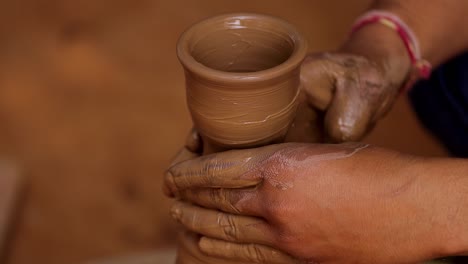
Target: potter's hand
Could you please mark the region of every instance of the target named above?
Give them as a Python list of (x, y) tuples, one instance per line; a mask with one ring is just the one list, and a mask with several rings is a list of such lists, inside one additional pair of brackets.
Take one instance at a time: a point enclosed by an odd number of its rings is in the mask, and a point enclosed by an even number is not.
[(399, 91), (405, 76), (401, 76), (398, 81), (391, 80), (384, 70), (376, 63), (364, 57), (350, 54), (330, 53), (307, 56), (302, 67), (301, 77), (304, 90), (307, 96), (308, 103), (319, 110), (325, 112), (324, 123), (327, 139), (333, 142), (354, 141), (361, 139), (391, 107)]
[(358, 31), (342, 46), (338, 52), (309, 55), (305, 60), (302, 66), (301, 73), (302, 88), (307, 96), (309, 104), (325, 113), (324, 121), (325, 131), (328, 140), (335, 142), (352, 141), (360, 140), (390, 109), (395, 99), (408, 79), (411, 70), (411, 66), (407, 52), (398, 34), (382, 25), (369, 25)]
[[(200, 235), (184, 230), (182, 230), (179, 237), (179, 250), (176, 263), (179, 264), (217, 264), (221, 263), (226, 264), (239, 264), (246, 263), (243, 261), (249, 261), (249, 263), (289, 264), (293, 264), (298, 263), (298, 260), (294, 259), (288, 255), (266, 246), (253, 244), (249, 245), (234, 245), (240, 249), (236, 250), (226, 251), (226, 254), (234, 253), (236, 254), (243, 253), (241, 262), (236, 260), (228, 261), (225, 256), (208, 255), (201, 251), (198, 246), (200, 242)], [(184, 146), (180, 149), (172, 161), (170, 166), (201, 156), (202, 150), (202, 141), (195, 129), (192, 129), (186, 138)], [(234, 246), (219, 240), (207, 239), (205, 236), (202, 243), (213, 241), (216, 241), (219, 245)], [(168, 186), (164, 184), (163, 189), (167, 195), (172, 196), (172, 193)]]
[[(422, 186), (426, 181), (410, 169), (419, 164), (419, 159), (357, 143), (349, 143), (338, 145), (282, 144), (253, 149), (229, 151), (201, 157), (180, 163), (169, 169), (165, 178), (165, 184), (172, 195), (190, 203), (177, 203), (172, 210), (172, 215), (188, 229), (204, 236), (198, 246), (206, 254), (249, 262), (247, 257), (255, 253), (260, 256), (266, 255), (261, 247), (277, 248), (299, 259), (321, 263), (412, 263), (430, 257), (434, 240), (431, 236), (434, 231), (429, 220), (433, 217), (432, 204), (425, 203), (431, 195)], [(251, 245), (260, 246), (255, 249)]]

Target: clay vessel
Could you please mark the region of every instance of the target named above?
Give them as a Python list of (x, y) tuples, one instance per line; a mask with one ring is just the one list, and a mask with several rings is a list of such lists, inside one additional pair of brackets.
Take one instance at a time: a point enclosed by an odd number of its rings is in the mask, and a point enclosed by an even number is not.
[(288, 130), (295, 116), (299, 98), (300, 66), (307, 52), (307, 44), (305, 40), (293, 26), (283, 20), (265, 15), (241, 13), (242, 14), (227, 14), (207, 19), (196, 24), (183, 33), (177, 45), (177, 54), (185, 71), (187, 102), (195, 126), (204, 141), (205, 153), (227, 149), (253, 147), (281, 141)]
[[(196, 24), (183, 33), (177, 45), (177, 53), (185, 72), (187, 102), (195, 127), (200, 134), (204, 143), (204, 154), (235, 148), (254, 147), (282, 141), (295, 118), (300, 96), (300, 66), (307, 52), (307, 44), (305, 40), (292, 25), (280, 19), (264, 15), (242, 13), (244, 14), (227, 14), (207, 19)], [(177, 260), (177, 264), (194, 263), (220, 264), (218, 260), (205, 257), (196, 250), (197, 246), (190, 246), (181, 239)]]

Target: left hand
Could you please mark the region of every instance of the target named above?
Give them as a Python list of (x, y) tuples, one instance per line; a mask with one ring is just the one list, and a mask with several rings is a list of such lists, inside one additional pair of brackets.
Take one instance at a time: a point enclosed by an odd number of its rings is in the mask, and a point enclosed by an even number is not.
[[(183, 264), (187, 263), (192, 264), (217, 264), (221, 262), (227, 264), (231, 263), (234, 264), (244, 263), (245, 260), (251, 263), (287, 264), (300, 263), (290, 256), (267, 246), (254, 244), (246, 245), (227, 243), (223, 241), (200, 236), (200, 235), (183, 229), (179, 235), (179, 250), (176, 262), (178, 264)], [(183, 147), (178, 152), (173, 159), (171, 163), (171, 167), (182, 162), (199, 157), (203, 151), (203, 142), (196, 130), (193, 128), (187, 136)], [(216, 254), (206, 254), (200, 250), (198, 243), (209, 243), (214, 241), (218, 245), (230, 247), (232, 250), (226, 251), (224, 256), (216, 256)], [(172, 196), (172, 193), (168, 185), (164, 185), (163, 190), (166, 195)], [(243, 254), (240, 260), (235, 258), (236, 255), (238, 259), (241, 252)], [(233, 261), (228, 261), (227, 258), (234, 259)], [(235, 255), (228, 255), (231, 253)]]
[[(173, 216), (188, 229), (203, 236), (199, 243), (200, 250), (209, 255), (248, 262), (253, 260), (246, 258), (252, 250), (259, 256), (266, 255), (269, 249), (276, 248), (286, 253), (279, 253), (285, 260), (276, 263), (297, 263), (294, 258), (316, 263), (410, 263), (432, 258), (437, 250), (434, 237), (431, 197), (425, 179), (411, 169), (419, 164), (420, 159), (356, 143), (337, 145), (281, 144), (259, 148), (218, 153), (182, 162), (169, 169), (165, 179), (168, 193), (191, 203), (177, 202), (172, 211)], [(259, 263), (271, 263), (260, 259)]]

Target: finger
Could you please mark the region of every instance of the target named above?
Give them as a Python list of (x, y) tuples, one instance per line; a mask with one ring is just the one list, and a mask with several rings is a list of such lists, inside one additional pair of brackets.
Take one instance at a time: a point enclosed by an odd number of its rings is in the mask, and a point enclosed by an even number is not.
[(364, 136), (371, 126), (375, 113), (378, 108), (382, 98), (384, 86), (381, 82), (381, 77), (374, 67), (360, 58), (352, 58), (347, 62), (348, 72), (343, 76), (337, 79), (335, 95), (325, 117), (325, 128), (331, 142), (359, 141)]
[(281, 147), (281, 145), (271, 145), (266, 147), (243, 150), (233, 150), (209, 155), (185, 161), (172, 166), (165, 174), (165, 183), (172, 193), (178, 193), (183, 190), (189, 188), (209, 187), (214, 188), (243, 188), (256, 185), (261, 182), (261, 175), (255, 175), (248, 173), (256, 168), (261, 162), (265, 160), (273, 153)]
[[(173, 166), (184, 161), (192, 159), (197, 158), (199, 155), (195, 153), (188, 150), (187, 148), (183, 147), (183, 148), (179, 150), (175, 157), (172, 161), (170, 166)], [(176, 196), (176, 192), (175, 194), (168, 185), (164, 183), (162, 187), (163, 191), (163, 192), (166, 196), (171, 197), (171, 198)]]
[[(195, 153), (188, 150), (187, 148), (183, 147), (184, 148), (180, 149), (172, 161), (170, 166), (172, 167), (173, 166), (184, 161), (192, 159), (199, 157), (199, 155)], [(169, 197), (175, 197), (177, 194), (173, 192), (169, 186), (165, 182), (162, 187), (163, 191), (164, 194)]]
[(177, 258), (176, 263), (179, 264), (217, 264), (221, 263), (226, 264), (243, 264), (242, 262), (232, 261), (226, 260), (222, 258), (207, 255), (200, 250), (198, 244), (199, 244), (200, 236), (194, 233), (187, 231), (183, 231), (179, 236), (179, 246)]
[(347, 87), (337, 91), (333, 100), (325, 116), (325, 128), (328, 139), (331, 142), (337, 143), (351, 141), (358, 141), (365, 135), (370, 120), (372, 109), (369, 108), (369, 103), (363, 102), (358, 93), (350, 90), (357, 89), (358, 83), (353, 80), (347, 80), (340, 80), (342, 87)]
[(199, 243), (199, 247), (202, 252), (208, 255), (216, 257), (230, 259), (240, 261), (244, 263), (257, 263), (280, 264), (295, 264), (300, 262), (287, 254), (267, 246), (256, 244), (240, 244), (206, 237), (202, 237)]
[(185, 143), (185, 148), (194, 153), (201, 154), (203, 151), (202, 147), (203, 147), (202, 139), (201, 138), (199, 134), (195, 128), (192, 128), (188, 135), (187, 135)]
[(262, 216), (261, 208), (258, 196), (258, 191), (255, 189), (236, 189), (214, 188), (210, 188), (208, 189), (189, 189), (180, 193), (179, 196), (182, 200), (187, 201), (206, 208), (215, 209), (228, 213), (255, 216)]
[(343, 69), (336, 61), (333, 54), (323, 53), (324, 54), (309, 55), (304, 61), (301, 67), (301, 87), (307, 96), (308, 103), (318, 109), (323, 111), (327, 109), (332, 100), (334, 91), (336, 76), (342, 75)]
[(272, 245), (275, 238), (268, 225), (265, 221), (259, 218), (229, 214), (221, 212), (215, 210), (211, 210), (181, 202), (177, 202), (171, 209), (171, 213), (174, 218), (186, 228), (191, 231), (207, 236), (228, 241), (243, 243), (255, 243), (268, 245)]
[(179, 250), (178, 248), (177, 257), (176, 264), (195, 263), (203, 263), (203, 255), (205, 254), (200, 251), (197, 244), (199, 243), (200, 236), (188, 231), (183, 230), (179, 235), (178, 242)]
[[(178, 151), (176, 155), (171, 162), (170, 167), (174, 166), (174, 165), (187, 160), (195, 158), (200, 156), (202, 151), (202, 144), (200, 136), (193, 127), (186, 138), (185, 146)], [(172, 193), (171, 189), (165, 184), (163, 184), (163, 192), (166, 196), (170, 197), (174, 197), (175, 193)]]

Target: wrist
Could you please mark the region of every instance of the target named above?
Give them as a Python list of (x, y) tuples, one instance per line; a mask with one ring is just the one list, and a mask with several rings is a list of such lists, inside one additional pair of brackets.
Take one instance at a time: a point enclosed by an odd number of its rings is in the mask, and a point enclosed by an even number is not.
[(466, 255), (468, 252), (468, 220), (468, 164), (467, 160), (451, 159), (428, 158), (423, 160), (417, 165), (412, 168), (413, 172), (418, 178), (419, 189), (416, 196), (419, 204), (425, 213), (422, 220), (419, 225), (429, 227), (425, 232), (424, 230), (422, 239), (426, 239), (431, 242), (423, 249), (425, 254), (429, 257), (441, 257), (457, 255)]
[(397, 32), (379, 23), (367, 25), (353, 33), (340, 49), (341, 52), (354, 54), (363, 56), (373, 62), (378, 66), (386, 80), (393, 86), (400, 88), (402, 84), (406, 81), (411, 70), (411, 62), (404, 44)]

